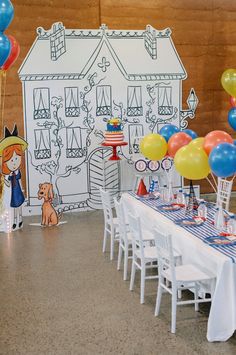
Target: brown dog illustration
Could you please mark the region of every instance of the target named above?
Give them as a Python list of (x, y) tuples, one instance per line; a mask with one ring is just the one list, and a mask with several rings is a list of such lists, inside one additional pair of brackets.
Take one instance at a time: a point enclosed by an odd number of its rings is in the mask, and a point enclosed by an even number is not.
[(46, 226), (54, 226), (58, 224), (60, 216), (58, 215), (56, 211), (52, 205), (52, 200), (54, 196), (53, 193), (53, 185), (50, 183), (44, 182), (46, 183), (39, 184), (38, 199), (43, 199), (44, 201), (42, 205), (42, 218), (41, 225)]

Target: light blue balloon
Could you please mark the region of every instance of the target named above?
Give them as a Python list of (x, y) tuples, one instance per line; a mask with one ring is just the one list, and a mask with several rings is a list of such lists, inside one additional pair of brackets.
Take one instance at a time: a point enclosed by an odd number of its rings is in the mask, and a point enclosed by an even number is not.
[(193, 139), (198, 138), (198, 137), (197, 133), (190, 129), (186, 129), (182, 131), (187, 134)]
[(12, 4), (10, 0), (0, 0), (0, 32), (1, 32), (5, 31), (7, 27), (8, 27), (12, 20), (14, 15), (14, 9)]
[(10, 53), (11, 49), (11, 45), (10, 41), (7, 36), (0, 32), (0, 67), (4, 64), (8, 57)]
[(164, 137), (166, 141), (167, 142), (168, 142), (172, 135), (176, 133), (180, 132), (180, 130), (177, 126), (170, 124), (163, 126), (160, 130), (160, 135)]
[(218, 177), (226, 178), (231, 176), (235, 174), (236, 172), (236, 147), (234, 144), (226, 143), (222, 143), (218, 145), (211, 151), (211, 152), (209, 156), (209, 164), (213, 173)]

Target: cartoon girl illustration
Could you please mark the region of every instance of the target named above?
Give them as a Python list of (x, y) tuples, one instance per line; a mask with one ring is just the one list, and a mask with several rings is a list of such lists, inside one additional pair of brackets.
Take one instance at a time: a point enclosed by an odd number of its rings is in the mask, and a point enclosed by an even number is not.
[(7, 127), (5, 127), (5, 136), (0, 142), (0, 155), (2, 158), (2, 173), (4, 176), (4, 181), (7, 186), (11, 188), (11, 196), (10, 207), (14, 208), (14, 219), (12, 229), (21, 228), (23, 224), (22, 217), (22, 204), (24, 203), (25, 199), (21, 186), (21, 174), (20, 169), (22, 161), (22, 157), (27, 146), (27, 142), (20, 137), (18, 137), (18, 132), (16, 124), (11, 134)]

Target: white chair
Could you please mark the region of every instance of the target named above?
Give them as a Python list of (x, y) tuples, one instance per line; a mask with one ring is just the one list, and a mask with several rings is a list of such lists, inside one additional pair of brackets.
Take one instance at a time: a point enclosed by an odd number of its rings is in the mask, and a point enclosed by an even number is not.
[[(116, 198), (114, 199), (119, 228), (119, 248), (118, 257), (117, 270), (120, 270), (122, 256), (124, 252), (124, 270), (123, 279), (127, 281), (128, 267), (128, 260), (133, 258), (132, 257), (132, 236), (129, 230), (129, 226), (126, 222), (126, 218), (124, 209), (123, 204), (121, 200), (119, 202)], [(148, 232), (146, 232), (144, 236), (143, 241), (148, 243), (149, 242), (154, 241), (154, 238), (152, 233)]]
[(229, 182), (228, 180), (222, 178), (218, 178), (217, 198), (216, 204), (219, 208), (220, 206), (220, 205), (227, 211), (229, 211), (229, 206), (232, 188), (233, 181), (232, 178)]
[[(204, 271), (201, 270), (193, 264), (188, 264), (175, 266), (172, 243), (172, 239), (170, 235), (165, 235), (161, 233), (156, 229), (154, 229), (155, 242), (158, 258), (159, 281), (158, 286), (155, 311), (155, 316), (158, 316), (160, 308), (162, 293), (166, 291), (171, 294), (172, 298), (171, 325), (171, 333), (175, 333), (176, 329), (176, 310), (178, 305), (195, 304), (195, 311), (198, 311), (199, 307), (199, 303), (207, 302), (211, 302), (211, 298), (205, 298), (198, 299), (201, 282), (206, 282), (210, 283), (211, 289), (211, 295), (213, 294), (213, 290), (215, 278)], [(178, 291), (181, 291), (185, 289), (194, 290), (194, 300), (180, 301), (178, 299)]]
[(110, 260), (113, 260), (114, 254), (114, 245), (115, 241), (119, 241), (118, 225), (118, 221), (117, 218), (113, 217), (112, 208), (111, 198), (109, 192), (105, 191), (101, 188), (100, 187), (100, 191), (103, 209), (104, 215), (104, 229), (103, 250), (103, 254), (106, 250), (106, 247), (107, 237), (110, 236)]
[(128, 259), (132, 259), (132, 254), (130, 257), (129, 253), (130, 255), (132, 251), (132, 239), (130, 234), (128, 231), (128, 227), (126, 223), (125, 222), (125, 215), (123, 207), (122, 202), (115, 199), (115, 207), (118, 220), (119, 230), (119, 248), (118, 257), (117, 270), (120, 270), (122, 255), (124, 252), (124, 268), (123, 279), (127, 281), (128, 267)]
[(132, 265), (130, 285), (130, 291), (132, 291), (134, 287), (136, 269), (139, 269), (141, 272), (141, 278), (140, 301), (141, 305), (144, 303), (145, 283), (145, 279), (157, 279), (159, 275), (146, 276), (146, 269), (151, 268), (157, 268), (156, 264), (153, 265), (153, 262), (157, 262), (157, 252), (155, 246), (144, 246), (144, 240), (141, 228), (141, 225), (139, 217), (136, 217), (128, 213), (128, 218), (130, 230), (132, 238), (133, 254), (132, 261)]

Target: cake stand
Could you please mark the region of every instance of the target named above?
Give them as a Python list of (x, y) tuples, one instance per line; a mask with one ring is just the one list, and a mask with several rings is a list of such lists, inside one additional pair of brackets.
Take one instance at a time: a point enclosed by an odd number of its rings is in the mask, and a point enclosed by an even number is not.
[(125, 142), (104, 143), (106, 142), (102, 143), (102, 146), (109, 147), (107, 146), (111, 146), (113, 150), (112, 155), (108, 160), (121, 160), (119, 156), (117, 154), (117, 147), (120, 146), (125, 146), (129, 143)]

